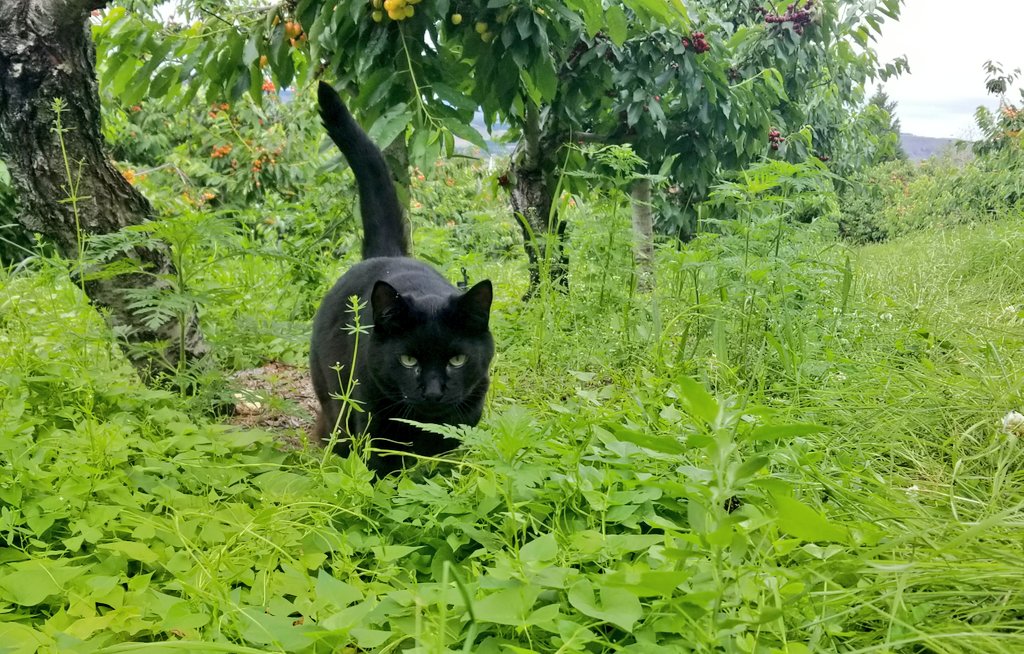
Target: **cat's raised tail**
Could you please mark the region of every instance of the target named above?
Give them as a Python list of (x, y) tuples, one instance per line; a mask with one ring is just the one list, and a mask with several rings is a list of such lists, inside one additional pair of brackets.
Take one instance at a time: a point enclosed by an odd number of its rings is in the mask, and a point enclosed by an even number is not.
[(320, 113), (329, 136), (342, 152), (353, 171), (358, 185), (364, 234), (363, 241), (363, 258), (398, 256), (408, 256), (409, 248), (401, 207), (388, 167), (382, 153), (358, 124), (337, 93), (330, 85), (321, 81), (318, 88), (318, 98)]

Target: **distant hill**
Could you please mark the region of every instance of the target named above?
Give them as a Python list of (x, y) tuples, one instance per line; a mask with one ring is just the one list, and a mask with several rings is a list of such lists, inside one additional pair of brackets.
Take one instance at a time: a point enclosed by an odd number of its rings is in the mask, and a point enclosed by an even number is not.
[(902, 145), (909, 158), (914, 161), (921, 161), (942, 153), (953, 146), (959, 139), (925, 137), (901, 132), (900, 136)]
[[(954, 150), (954, 145), (961, 139), (924, 137), (902, 132), (900, 136), (904, 150), (912, 161), (919, 162), (941, 154), (948, 150)], [(488, 134), (483, 119), (482, 114), (478, 112), (471, 124), (484, 138), (492, 155), (508, 155), (512, 150), (515, 143), (500, 143), (495, 141), (492, 137), (500, 137), (509, 128), (504, 123), (496, 126), (493, 136)], [(460, 139), (456, 139), (458, 147), (472, 149), (472, 145)], [(954, 158), (961, 161), (964, 156), (970, 157), (968, 149), (967, 153), (959, 154)]]

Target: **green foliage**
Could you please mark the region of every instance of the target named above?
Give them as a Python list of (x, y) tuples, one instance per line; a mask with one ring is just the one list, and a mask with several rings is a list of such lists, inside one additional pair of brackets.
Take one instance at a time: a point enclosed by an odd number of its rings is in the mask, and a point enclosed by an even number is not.
[(890, 100), (888, 96), (879, 85), (864, 110), (862, 119), (872, 124), (865, 127), (864, 133), (871, 135), (878, 139), (872, 163), (879, 163), (896, 160), (905, 161), (908, 157), (902, 146), (900, 139), (901, 128), (900, 121), (896, 116), (897, 103)]
[(16, 220), (17, 203), (15, 191), (9, 170), (0, 158), (0, 263), (4, 263), (21, 260), (30, 249), (31, 245), (25, 237)]
[[(906, 62), (880, 63), (868, 43), (884, 21), (898, 17), (901, 1), (804, 3), (811, 19), (803, 26), (790, 21), (770, 23), (758, 4), (721, 0), (686, 4), (633, 0), (625, 3), (558, 0), (530, 3), (443, 0), (416, 5), (414, 15), (384, 18), (381, 9), (369, 2), (342, 0), (213, 10), (198, 2), (179, 2), (179, 12), (196, 21), (190, 26), (164, 25), (141, 11), (110, 10), (95, 27), (104, 79), (129, 106), (147, 93), (159, 99), (205, 95), (207, 102), (238, 102), (244, 94), (262, 104), (265, 74), (282, 87), (294, 84), (300, 95), (325, 69), (342, 85), (376, 142), (395, 145), (424, 169), (443, 153), (452, 155), (456, 136), (482, 147), (482, 138), (468, 125), (478, 109), (490, 127), (503, 122), (528, 146), (520, 152), (547, 175), (550, 189), (567, 162), (563, 149), (581, 131), (607, 143), (629, 141), (654, 172), (669, 162), (676, 189), (673, 231), (693, 223), (693, 211), (724, 172), (739, 170), (768, 155), (798, 162), (815, 153), (833, 160), (843, 176), (862, 163), (858, 157), (845, 156), (850, 145), (869, 151), (871, 124), (849, 120), (849, 107), (863, 100), (861, 89), (868, 78), (899, 74)], [(798, 137), (776, 150), (769, 148), (768, 134), (773, 127), (796, 135), (809, 125), (814, 143)]]
[[(12, 483), (3, 487), (5, 553), (0, 598), (6, 606), (5, 637), (21, 650), (116, 648), (118, 643), (172, 640), (196, 649), (322, 651), (354, 646), (374, 652), (404, 646), (443, 651), (547, 651), (570, 646), (584, 651), (767, 648), (819, 652), (900, 642), (937, 643), (953, 628), (964, 643), (1013, 647), (996, 614), (979, 607), (970, 619), (959, 616), (960, 605), (932, 599), (947, 589), (958, 599), (974, 571), (947, 565), (967, 547), (1003, 548), (975, 599), (1002, 596), (1003, 607), (1019, 605), (1019, 548), (1009, 548), (1000, 519), (1019, 499), (994, 495), (958, 507), (959, 520), (929, 494), (947, 461), (927, 454), (928, 431), (946, 425), (992, 424), (991, 407), (1020, 398), (1007, 377), (989, 376), (985, 385), (957, 382), (964, 408), (950, 410), (940, 392), (930, 397), (916, 386), (927, 370), (943, 389), (984, 353), (950, 331), (949, 297), (974, 297), (973, 313), (1002, 309), (992, 302), (1021, 291), (1005, 285), (993, 294), (936, 288), (925, 313), (895, 294), (890, 275), (922, 272), (903, 256), (863, 263), (885, 282), (855, 281), (847, 256), (832, 245), (824, 220), (807, 229), (779, 220), (822, 174), (776, 162), (721, 190), (715, 205), (738, 215), (682, 251), (662, 251), (661, 327), (621, 275), (601, 279), (597, 273), (620, 265), (581, 255), (569, 301), (530, 308), (500, 297), (494, 327), (502, 342), (490, 419), (480, 428), (457, 430), (465, 451), (436, 474), (428, 468), (373, 486), (362, 463), (311, 450), (283, 453), (268, 434), (233, 430), (193, 418), (168, 394), (138, 389), (97, 319), (57, 268), (4, 279), (2, 457)], [(995, 493), (982, 471), (1013, 475), (1021, 455), (986, 426), (946, 452), (960, 458), (957, 493)], [(227, 247), (209, 233), (217, 216), (184, 218), (206, 234), (182, 261), (197, 283), (277, 261), (261, 251), (206, 260), (201, 252)], [(994, 234), (958, 260), (942, 279), (1007, 280), (999, 261), (1012, 260), (1013, 237)], [(578, 206), (578, 254), (607, 245), (603, 230), (610, 220)], [(904, 388), (915, 388), (912, 422), (864, 422)], [(225, 294), (207, 324), (222, 325), (273, 306)], [(908, 377), (877, 399), (867, 390), (875, 367), (892, 365), (891, 356)], [(458, 206), (460, 196), (438, 176), (438, 206)], [(1020, 357), (1019, 343), (992, 341), (1005, 359)], [(897, 515), (916, 526), (892, 530), (880, 517)], [(461, 184), (479, 173), (468, 167), (452, 171)], [(537, 335), (546, 367), (531, 363)], [(598, 282), (608, 289), (606, 303), (593, 303)], [(293, 290), (279, 275), (266, 274), (282, 292)], [(862, 405), (831, 400), (862, 392)], [(883, 308), (896, 317), (868, 318)], [(928, 624), (912, 618), (927, 609)], [(882, 616), (871, 605), (892, 606)]]
[[(491, 324), (499, 344), (486, 420), (475, 428), (435, 428), (463, 441), (460, 450), (375, 484), (357, 453), (344, 458), (308, 445), (284, 447), (304, 436), (230, 427), (204, 418), (196, 401), (141, 387), (108, 330), (70, 279), (67, 265), (43, 258), (0, 276), (0, 634), (11, 651), (442, 652), (716, 652), (1017, 651), (1024, 603), (1020, 434), (999, 425), (1008, 410), (1024, 408), (1022, 312), (1012, 299), (1024, 296), (1024, 226), (1018, 218), (967, 227), (968, 207), (988, 198), (995, 214), (1009, 213), (1012, 167), (1002, 177), (992, 161), (920, 171), (898, 162), (871, 169), (854, 191), (877, 222), (853, 223), (847, 195), (838, 203), (828, 165), (808, 155), (824, 138), (795, 122), (777, 159), (760, 157), (714, 183), (707, 203), (677, 191), (700, 219), (692, 242), (659, 247), (656, 292), (638, 294), (622, 185), (643, 170), (637, 147), (573, 148), (581, 160), (558, 207), (572, 222), (572, 286), (565, 296), (542, 292), (523, 305), (523, 261), (513, 256), (517, 235), (483, 163), (467, 160), (414, 172), (409, 206), (417, 252), (453, 279), (491, 277), (498, 290)], [(177, 271), (160, 293), (136, 298), (140, 312), (197, 310), (222, 368), (304, 359), (310, 317), (327, 286), (359, 256), (349, 176), (328, 169), (290, 198), (226, 185), (218, 207), (184, 201), (181, 186), (155, 173), (142, 182), (166, 214), (153, 223), (86, 244), (81, 264), (90, 270), (122, 248), (159, 243), (171, 249)], [(373, 23), (370, 2), (305, 21), (309, 39), (292, 47), (271, 15), (241, 13), (224, 40), (191, 38), (195, 61), (222, 71), (204, 81), (219, 94), (237, 65), (232, 37), (255, 19), (263, 31), (238, 46), (246, 71), (258, 67), (264, 34), (275, 76), (303, 75), (306, 52), (361, 19), (346, 37), (382, 59), (415, 28), (441, 30), (422, 3), (408, 20)], [(675, 4), (637, 0), (618, 12), (570, 1), (556, 17), (510, 4), (465, 8), (464, 27), (485, 18), (495, 31), (461, 35), (466, 49), (516, 55), (518, 40), (563, 38), (561, 21), (625, 48), (634, 29), (629, 11), (666, 22)], [(446, 148), (414, 122), (437, 114), (424, 103), (409, 118), (379, 97), (377, 138), (407, 131), (412, 151)], [(836, 240), (836, 206), (846, 233), (921, 234), (856, 251)], [(532, 56), (512, 105), (543, 90), (541, 55)], [(125, 56), (126, 79), (142, 74), (127, 53), (150, 33), (130, 32), (106, 57)], [(242, 123), (216, 118), (199, 137), (222, 138)], [(410, 71), (465, 63), (406, 55)], [(804, 35), (764, 28), (783, 50)], [(157, 138), (183, 138), (138, 115)], [(722, 36), (708, 29), (713, 52)]]
[(1003, 152), (960, 163), (952, 159), (937, 159), (917, 165), (898, 162), (879, 165), (855, 176), (843, 192), (840, 228), (844, 236), (856, 242), (876, 242), (923, 228), (967, 224), (1019, 215), (1024, 208), (1024, 155)]
[(1012, 102), (1007, 97), (1010, 87), (1020, 76), (1020, 68), (1005, 73), (1000, 63), (990, 61), (983, 65), (987, 76), (986, 83), (986, 90), (999, 98), (999, 109), (994, 113), (984, 107), (978, 107), (975, 116), (976, 124), (983, 137), (974, 143), (974, 152), (981, 156), (1015, 155), (1019, 157), (1024, 147), (1024, 138), (1021, 133), (1024, 128), (1024, 90), (1021, 91), (1021, 99), (1019, 103)]
[(439, 161), (423, 170), (414, 169), (410, 189), (410, 217), (415, 230), (417, 256), (442, 265), (451, 258), (453, 251), (457, 257), (480, 260), (510, 256), (522, 244), (519, 229), (498, 201), (500, 194), (492, 172), (503, 164), (495, 160), (462, 157), (445, 162)]
[(325, 159), (311, 157), (322, 137), (319, 120), (309, 97), (291, 98), (285, 103), (269, 80), (259, 105), (246, 95), (233, 105), (224, 102), (208, 104), (196, 99), (184, 106), (156, 99), (128, 106), (109, 94), (104, 95), (104, 133), (113, 155), (127, 166), (126, 174), (133, 183), (138, 177), (156, 177), (148, 186), (162, 193), (175, 192), (188, 204), (240, 208), (275, 194), (294, 200), (305, 183), (316, 176)]
[(889, 162), (872, 167), (855, 176), (844, 189), (839, 226), (841, 234), (846, 238), (858, 243), (886, 241), (893, 233), (894, 225), (904, 213), (911, 183), (919, 174), (917, 166), (904, 162)]
[[(363, 462), (307, 447), (287, 451), (271, 434), (210, 423), (175, 395), (141, 388), (105, 328), (61, 267), (43, 259), (0, 282), (0, 627), (11, 651), (127, 651), (133, 648), (244, 652), (397, 651), (835, 651), (914, 648), (1012, 651), (1020, 644), (1015, 615), (1024, 609), (1019, 538), (1021, 455), (1017, 441), (997, 430), (1004, 411), (1024, 401), (1017, 369), (1024, 364), (1024, 346), (1005, 298), (1021, 296), (1020, 221), (856, 252), (838, 246), (830, 220), (800, 224), (793, 215), (806, 195), (828, 195), (829, 178), (818, 165), (769, 162), (722, 186), (703, 213), (724, 218), (686, 247), (659, 250), (659, 291), (649, 298), (631, 290), (627, 212), (611, 210), (612, 194), (574, 197), (573, 286), (568, 296), (519, 303), (517, 261), (495, 248), (458, 256), (467, 193), (485, 172), (470, 164), (435, 170), (414, 181), (413, 203), (428, 199), (456, 228), (413, 214), (417, 244), (450, 274), (462, 266), (498, 281), (493, 327), (500, 345), (487, 421), (475, 428), (446, 429), (465, 444), (451, 456), (373, 485)], [(160, 222), (144, 232), (176, 244), (177, 257), (220, 352), (276, 356), (255, 325), (286, 316), (305, 326), (319, 293), (348, 262), (330, 248), (309, 250), (306, 258), (281, 256), (270, 233), (252, 233), (214, 213), (190, 213)], [(306, 295), (294, 283), (306, 265), (325, 272)], [(278, 332), (298, 359), (304, 346), (298, 330)]]
[(996, 117), (982, 106), (975, 117), (983, 137), (973, 144), (974, 158), (968, 159), (956, 155), (933, 159), (918, 166), (902, 162), (886, 163), (859, 171), (842, 187), (840, 231), (847, 238), (857, 242), (875, 242), (920, 229), (983, 221), (1021, 214), (1024, 209), (1024, 139), (1020, 131), (1024, 124), (1024, 102), (1019, 108), (1004, 97), (1008, 88), (1020, 71), (1004, 74), (1000, 65), (989, 61), (985, 67), (988, 74), (987, 90), (1000, 96), (1000, 108)]

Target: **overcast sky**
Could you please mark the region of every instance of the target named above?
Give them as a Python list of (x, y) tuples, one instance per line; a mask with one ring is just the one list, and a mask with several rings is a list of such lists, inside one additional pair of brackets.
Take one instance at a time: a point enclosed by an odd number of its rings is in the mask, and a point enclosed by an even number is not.
[[(985, 94), (982, 64), (990, 59), (1002, 62), (1007, 71), (1024, 66), (1024, 0), (907, 0), (899, 22), (885, 24), (877, 48), (884, 61), (903, 55), (908, 57), (911, 73), (885, 83), (885, 90), (898, 104), (896, 112), (903, 131), (922, 136), (966, 138), (973, 134), (973, 114), (978, 105), (996, 106), (996, 99)], [(1019, 101), (1020, 93), (1014, 90), (1009, 99)]]

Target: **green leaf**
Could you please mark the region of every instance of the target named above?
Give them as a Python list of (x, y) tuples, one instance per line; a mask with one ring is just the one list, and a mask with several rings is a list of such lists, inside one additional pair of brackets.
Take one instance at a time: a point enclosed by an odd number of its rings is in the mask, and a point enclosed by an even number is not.
[(255, 34), (251, 34), (245, 42), (242, 54), (242, 63), (247, 66), (251, 65), (259, 59), (260, 55), (257, 40)]
[(269, 499), (285, 499), (295, 496), (300, 496), (313, 486), (313, 482), (309, 476), (294, 473), (281, 470), (272, 470), (257, 476), (252, 481), (257, 485)]
[(599, 586), (598, 591), (598, 597), (595, 597), (593, 584), (587, 579), (581, 579), (569, 589), (568, 598), (571, 605), (586, 615), (615, 625), (627, 632), (631, 632), (634, 624), (642, 617), (642, 606), (636, 595), (624, 589), (610, 586)]
[(529, 10), (522, 10), (517, 13), (515, 22), (517, 30), (521, 39), (526, 40), (532, 32), (533, 24), (533, 12)]
[(624, 570), (619, 570), (604, 577), (605, 583), (610, 586), (621, 587), (639, 597), (668, 596), (672, 595), (677, 587), (692, 576), (690, 572), (681, 570), (646, 570), (642, 571)]
[(390, 145), (397, 137), (405, 132), (412, 118), (411, 114), (407, 112), (407, 106), (404, 102), (392, 107), (375, 121), (367, 132), (370, 138), (383, 149)]
[(159, 98), (166, 95), (172, 83), (176, 82), (178, 78), (178, 70), (176, 66), (169, 65), (162, 68), (158, 73), (150, 85), (149, 94), (150, 98)]
[(30, 561), (14, 563), (0, 569), (0, 598), (22, 606), (34, 606), (41, 603), (49, 596), (62, 593), (67, 582), (85, 572), (87, 568), (66, 566), (63, 562), (42, 559)]
[(473, 603), (473, 614), (478, 621), (517, 626), (526, 624), (536, 600), (540, 593), (540, 588), (530, 585), (524, 585), (518, 587), (501, 590)]
[(286, 651), (296, 651), (309, 647), (312, 641), (308, 634), (310, 627), (295, 624), (295, 619), (290, 617), (271, 615), (262, 607), (242, 607), (235, 612), (235, 618), (238, 622), (241, 633), (247, 640), (260, 645), (274, 645)]
[(360, 647), (367, 650), (377, 648), (383, 644), (392, 637), (393, 632), (389, 631), (357, 627), (352, 629), (350, 633)]
[(393, 86), (395, 78), (393, 71), (387, 68), (381, 68), (372, 73), (360, 84), (358, 97), (356, 101), (357, 106), (376, 109), (383, 101)]
[(487, 143), (481, 134), (471, 125), (454, 118), (445, 122), (445, 127), (449, 129), (452, 134), (457, 137), (471, 143), (484, 151), (488, 150)]
[(828, 520), (824, 515), (805, 504), (793, 498), (786, 496), (776, 496), (772, 499), (777, 511), (779, 529), (787, 534), (809, 542), (826, 542), (849, 543), (849, 534), (847, 529)]
[(386, 546), (374, 546), (371, 549), (378, 560), (382, 562), (391, 562), (402, 558), (422, 548), (422, 546), (388, 545)]
[(535, 65), (531, 70), (532, 74), (532, 78), (541, 96), (541, 101), (554, 99), (558, 89), (558, 77), (553, 60), (548, 56), (539, 57)]
[(131, 559), (140, 561), (144, 563), (153, 563), (159, 560), (159, 556), (145, 544), (139, 542), (125, 541), (113, 541), (115, 542), (99, 544), (97, 548), (120, 553)]
[(271, 40), (269, 62), (279, 87), (284, 87), (291, 83), (294, 73), (294, 64), (291, 55), (291, 47), (285, 34), (283, 23), (275, 27)]
[(548, 534), (535, 539), (526, 544), (520, 549), (519, 556), (521, 561), (547, 562), (556, 559), (558, 552), (558, 547), (554, 535)]
[(151, 53), (148, 61), (138, 69), (126, 86), (120, 100), (124, 105), (133, 105), (138, 103), (146, 94), (149, 89), (156, 67), (163, 63), (174, 44), (173, 39), (167, 39), (158, 45), (156, 49)]
[(630, 443), (646, 449), (665, 454), (676, 455), (685, 454), (689, 449), (671, 435), (663, 435), (657, 436), (640, 432), (623, 426), (613, 426), (611, 430), (617, 440)]
[(683, 377), (678, 381), (682, 391), (682, 398), (689, 412), (695, 417), (709, 424), (713, 424), (717, 421), (719, 414), (719, 405), (717, 401), (706, 389), (704, 385), (689, 377)]
[(341, 609), (363, 599), (363, 594), (359, 589), (352, 585), (335, 578), (321, 568), (318, 575), (316, 585), (316, 595), (321, 600), (325, 600), (337, 608)]
[(605, 17), (609, 36), (616, 45), (622, 47), (628, 36), (628, 27), (626, 15), (622, 8), (619, 4), (613, 4), (606, 10)]
[(34, 654), (42, 648), (50, 646), (53, 642), (51, 638), (40, 632), (28, 626), (13, 622), (0, 622), (0, 643), (4, 644), (0, 648), (6, 654)]
[(592, 38), (604, 28), (605, 22), (602, 7), (602, 3), (591, 0), (577, 0), (571, 3), (576, 10), (583, 13), (586, 30), (588, 37)]

